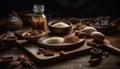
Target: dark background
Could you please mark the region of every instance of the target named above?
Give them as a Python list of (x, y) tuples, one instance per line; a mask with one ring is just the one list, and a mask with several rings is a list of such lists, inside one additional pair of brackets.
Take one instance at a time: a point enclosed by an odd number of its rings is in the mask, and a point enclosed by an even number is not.
[(53, 16), (68, 16), (83, 17), (93, 17), (102, 16), (109, 15), (113, 17), (120, 17), (120, 13), (119, 15), (120, 9), (119, 11), (120, 7), (119, 8), (120, 4), (119, 0), (1, 0), (0, 3), (0, 17), (5, 17), (9, 15), (7, 14), (14, 10), (15, 11), (24, 11), (28, 10), (32, 11), (33, 5), (37, 3), (40, 4), (45, 4), (45, 11), (46, 15), (48, 13), (52, 15)]

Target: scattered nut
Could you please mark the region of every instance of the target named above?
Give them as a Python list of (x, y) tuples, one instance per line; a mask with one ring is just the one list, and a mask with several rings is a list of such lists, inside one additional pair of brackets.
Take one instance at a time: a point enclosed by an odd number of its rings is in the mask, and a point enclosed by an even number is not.
[(49, 49), (47, 49), (46, 52), (55, 52), (53, 50)]
[(23, 36), (31, 37), (29, 36), (36, 36), (42, 33), (42, 31), (37, 30), (33, 30), (28, 32)]
[(31, 67), (32, 65), (33, 64), (29, 61), (25, 61), (23, 62), (22, 63), (23, 67), (28, 68), (26, 67)]
[(44, 56), (53, 56), (54, 54), (54, 52), (48, 52), (44, 53)]
[(44, 51), (46, 49), (42, 48), (37, 49), (40, 51)]
[(50, 49), (46, 49), (46, 50), (43, 48), (39, 48), (37, 53), (38, 55), (43, 54), (45, 56), (53, 56), (54, 55), (54, 51)]
[(32, 65), (34, 64), (24, 55), (20, 55), (17, 60), (18, 61), (13, 62), (12, 67), (16, 67), (20, 65), (22, 65), (24, 68), (28, 68), (33, 69)]
[(87, 41), (87, 45), (90, 46), (92, 42), (91, 41)]
[(84, 32), (75, 32), (75, 35), (79, 37), (80, 38), (82, 38), (86, 36), (86, 33)]
[(77, 36), (80, 32), (81, 31), (77, 30), (75, 32), (75, 36)]
[(42, 51), (43, 54), (49, 52), (53, 52), (53, 50), (49, 49)]
[(16, 61), (12, 63), (12, 67), (14, 68), (20, 65), (22, 63), (20, 61)]
[(46, 50), (40, 52), (44, 53), (42, 54), (46, 53)]
[(61, 55), (65, 55), (65, 51), (60, 51), (59, 55), (60, 54)]
[(24, 55), (20, 55), (18, 58), (18, 60), (24, 60), (25, 56)]

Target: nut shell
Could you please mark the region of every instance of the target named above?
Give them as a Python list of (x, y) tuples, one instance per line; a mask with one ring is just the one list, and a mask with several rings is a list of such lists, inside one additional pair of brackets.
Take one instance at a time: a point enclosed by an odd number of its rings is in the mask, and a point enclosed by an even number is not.
[(93, 32), (92, 31), (91, 36), (94, 40), (95, 41), (103, 42), (104, 38), (105, 40), (105, 35), (100, 32)]
[(86, 27), (81, 30), (81, 31), (86, 33), (87, 36), (91, 36), (91, 33), (98, 30), (94, 29), (96, 28), (90, 27)]

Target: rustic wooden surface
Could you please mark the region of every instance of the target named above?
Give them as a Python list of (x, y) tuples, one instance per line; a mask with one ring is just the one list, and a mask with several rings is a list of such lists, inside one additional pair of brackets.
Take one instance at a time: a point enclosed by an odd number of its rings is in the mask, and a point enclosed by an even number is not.
[(111, 45), (114, 45), (112, 46), (116, 47), (120, 49), (120, 34), (110, 34), (112, 35), (107, 35), (107, 39), (110, 41)]
[[(19, 45), (18, 47), (22, 47), (20, 48), (25, 51), (27, 53), (37, 61), (40, 63), (47, 63), (54, 62), (58, 60), (60, 60), (71, 57), (82, 54), (88, 54), (90, 49), (91, 49), (91, 47), (87, 45), (87, 41), (91, 41), (91, 38), (82, 39), (84, 38), (79, 39), (82, 40), (78, 42), (73, 44), (67, 45), (58, 46), (54, 46), (50, 45), (42, 44), (39, 42), (47, 38), (59, 36), (60, 37), (64, 37), (63, 38), (66, 36), (73, 35), (75, 34), (72, 32), (66, 35), (62, 35), (60, 36), (61, 35), (50, 34), (49, 30), (48, 32), (44, 33), (46, 34), (40, 38), (41, 39), (37, 41), (37, 45), (36, 43), (32, 43), (28, 41), (28, 42), (24, 40), (19, 40), (17, 41)], [(45, 56), (42, 54), (39, 55), (37, 54), (38, 50), (40, 47), (44, 48), (53, 49), (54, 51), (54, 55), (52, 56)], [(101, 43), (102, 47), (101, 45), (100, 48), (103, 48), (103, 45), (109, 45), (110, 45), (108, 40), (105, 39), (103, 44)], [(23, 35), (20, 33), (24, 31), (19, 30), (15, 32), (17, 33), (15, 34), (20, 35), (20, 34)], [(58, 53), (62, 50), (66, 52), (65, 53), (64, 55), (60, 55), (60, 53)], [(28, 29), (31, 30), (31, 28), (25, 28), (21, 29), (24, 30), (28, 31)]]
[[(0, 52), (0, 57), (7, 56), (14, 56), (15, 60), (20, 54), (24, 54), (31, 59), (32, 62), (33, 60), (34, 64), (34, 69), (120, 69), (120, 56), (119, 54), (115, 54), (114, 52), (109, 51), (109, 55), (110, 54), (108, 58), (103, 58), (102, 62), (97, 66), (91, 67), (93, 66), (89, 66), (88, 60), (90, 59), (90, 55), (88, 54), (84, 55), (80, 55), (73, 57), (75, 56), (71, 57), (67, 58), (69, 59), (65, 59), (63, 60), (57, 61), (54, 63), (47, 64), (43, 65), (40, 64), (35, 62), (31, 57), (26, 54), (27, 53), (17, 48), (11, 48), (7, 50), (5, 50), (2, 52)], [(117, 48), (120, 49), (120, 34), (113, 34), (109, 35), (105, 35), (107, 36), (106, 38), (110, 41), (111, 45), (112, 45)], [(8, 64), (5, 68), (1, 68), (4, 69), (12, 69)], [(18, 68), (14, 68), (17, 69), (25, 69), (21, 67), (16, 67)], [(108, 50), (103, 50), (106, 51)]]
[[(119, 69), (120, 67), (120, 59), (119, 61), (120, 57), (120, 56), (115, 55), (111, 53), (110, 54), (108, 58), (104, 58), (100, 65), (93, 67), (89, 66), (88, 61), (90, 56), (88, 55), (79, 55), (76, 57), (69, 57), (68, 59), (59, 61), (56, 61), (56, 63), (50, 63), (50, 65), (43, 65), (35, 63), (34, 64), (34, 69), (58, 69), (56, 68), (63, 69)], [(15, 59), (16, 57), (17, 59), (18, 55), (23, 54), (25, 54), (25, 52), (23, 52), (20, 50), (13, 48), (14, 49), (10, 49), (5, 51), (1, 53), (0, 52), (0, 57), (5, 56), (14, 56)], [(4, 68), (6, 69), (11, 69), (13, 68), (9, 68), (11, 67), (9, 65)], [(18, 68), (14, 68), (17, 69), (25, 69), (21, 67), (16, 67)], [(30, 58), (29, 55), (28, 57)]]
[[(56, 68), (63, 69), (119, 69), (120, 67), (120, 62), (119, 58), (120, 60), (120, 55), (114, 54), (113, 52), (109, 52), (110, 54), (108, 58), (103, 58), (102, 62), (98, 66), (92, 67), (91, 65), (90, 67), (88, 61), (90, 57), (89, 54), (83, 55), (79, 55), (74, 57), (70, 57), (67, 59), (62, 60), (58, 61), (57, 61), (53, 63), (42, 65), (38, 63), (37, 63), (33, 61), (35, 60), (31, 59), (34, 63), (34, 68), (37, 69), (58, 69)], [(24, 52), (16, 48), (10, 48), (12, 49), (5, 50), (5, 51), (0, 53), (0, 57), (7, 56), (14, 56), (14, 58), (16, 58), (19, 56), (17, 55), (24, 54), (30, 58), (32, 57), (29, 56)], [(107, 39), (110, 40), (111, 44), (115, 46), (115, 47), (119, 47), (120, 45), (119, 38), (120, 34), (114, 34), (112, 35), (107, 35)], [(4, 68), (6, 69), (11, 69), (9, 65)], [(18, 67), (15, 69), (23, 69), (22, 67)], [(107, 51), (106, 49), (105, 51)]]

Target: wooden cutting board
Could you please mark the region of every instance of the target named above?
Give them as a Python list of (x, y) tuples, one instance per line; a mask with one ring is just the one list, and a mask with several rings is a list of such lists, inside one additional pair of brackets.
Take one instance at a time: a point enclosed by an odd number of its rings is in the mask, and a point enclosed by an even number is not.
[[(38, 55), (37, 53), (39, 48), (43, 48), (41, 46), (36, 43), (32, 43), (28, 42), (25, 40), (18, 40), (17, 42), (19, 43), (18, 47), (24, 51), (26, 52), (24, 53), (27, 53), (29, 55), (38, 62), (44, 64), (42, 63), (47, 63), (54, 62), (58, 60), (70, 58), (82, 55), (87, 54), (89, 54), (89, 50), (92, 48), (89, 46), (87, 46), (86, 42), (82, 45), (76, 48), (68, 50), (63, 50), (61, 51), (65, 51), (64, 55), (60, 55), (60, 51), (62, 50), (54, 50), (54, 55), (52, 56), (45, 56), (42, 54)], [(99, 46), (99, 48), (105, 48), (103, 46), (105, 45), (102, 46)], [(108, 42), (108, 40), (105, 40), (106, 45)]]
[[(54, 49), (53, 49), (54, 51), (54, 55), (52, 56), (45, 56), (42, 54), (38, 55), (37, 53), (39, 48), (44, 48), (44, 47), (39, 44), (36, 42), (29, 42), (26, 40), (21, 39), (23, 40), (17, 40), (18, 44), (19, 44), (18, 47), (24, 51), (26, 51), (24, 52), (31, 56), (31, 58), (32, 58), (38, 62), (43, 64), (46, 63), (54, 62), (62, 59), (66, 59), (71, 58), (77, 56), (79, 56), (85, 54), (89, 54), (89, 49), (90, 51), (91, 47), (87, 45), (87, 41), (91, 40), (91, 38), (88, 39), (88, 38), (84, 40), (85, 41), (80, 44), (79, 43), (75, 45), (78, 46), (76, 48), (68, 49), (56, 49), (58, 50)], [(20, 36), (23, 32), (32, 29), (30, 28), (25, 28), (22, 30), (16, 31), (15, 33)], [(100, 46), (97, 47), (101, 48), (105, 48), (102, 46), (109, 45), (109, 41), (105, 39), (104, 42), (104, 44)], [(64, 51), (64, 55), (60, 55), (60, 52), (61, 50)], [(46, 49), (46, 46), (45, 48)]]

